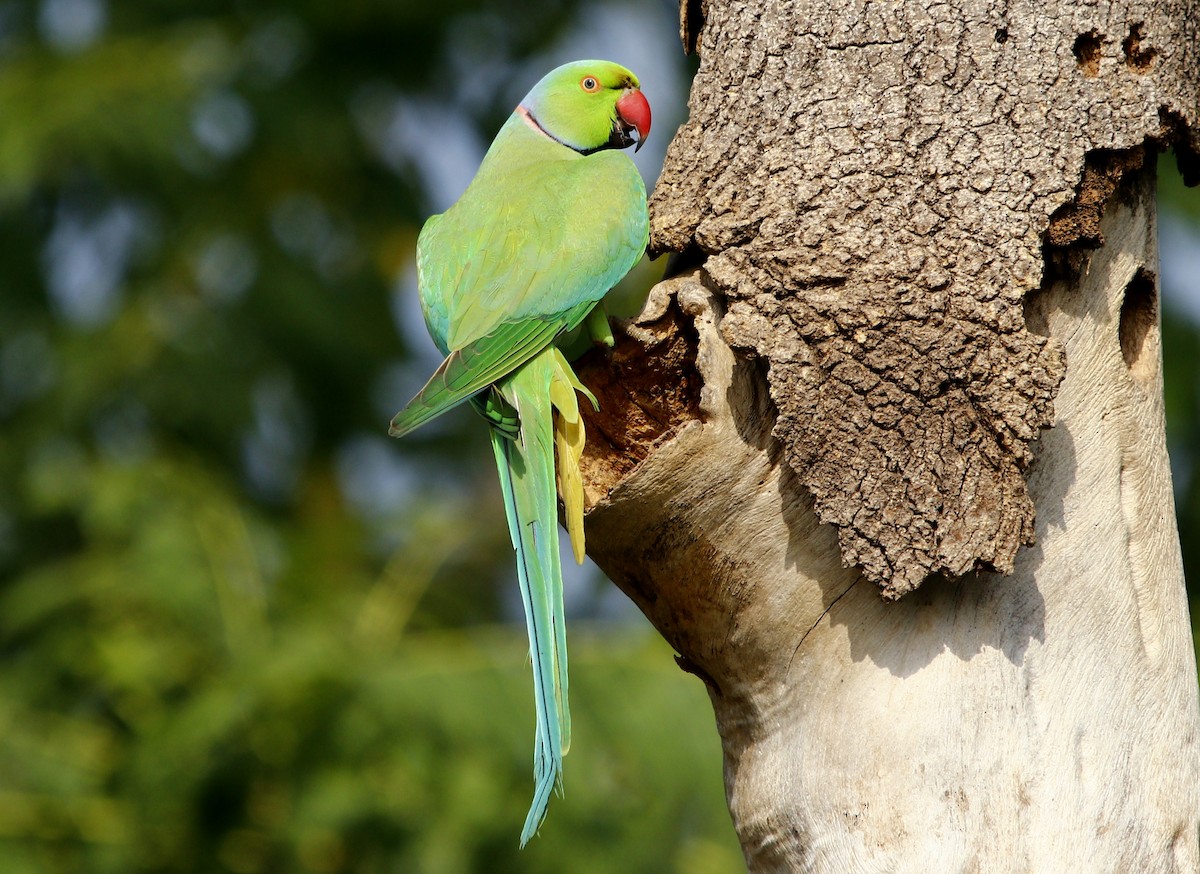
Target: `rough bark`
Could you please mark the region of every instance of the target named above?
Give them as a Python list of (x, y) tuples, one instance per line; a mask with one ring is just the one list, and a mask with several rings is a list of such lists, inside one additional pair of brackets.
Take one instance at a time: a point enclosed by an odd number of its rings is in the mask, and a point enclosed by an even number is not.
[(904, 6), (685, 4), (684, 34), (702, 54), (687, 123), (674, 140), (652, 204), (652, 245), (682, 252), (691, 272), (660, 285), (609, 361), (583, 367), (584, 382), (600, 387), (602, 414), (589, 420), (588, 537), (593, 557), (634, 599), (709, 689), (723, 742), (730, 807), (752, 871), (1195, 871), (1200, 865), (1200, 711), (1164, 441), (1153, 219), (1153, 148), (1172, 145), (1194, 175), (1200, 69), (1196, 4), (1126, 2), (1105, 5)]
[(701, 63), (692, 91), (689, 122), (677, 134), (653, 197), (652, 249), (703, 252), (707, 273), (729, 303), (723, 331), (731, 345), (768, 360), (770, 393), (780, 412), (774, 431), (823, 521), (836, 525), (843, 554), (894, 597), (914, 588), (931, 572), (959, 575), (975, 567), (1010, 571), (1018, 548), (1032, 541), (1033, 515), (1022, 472), (1031, 460), (1030, 444), (1053, 417), (1052, 399), (1064, 372), (1060, 346), (1025, 330), (1021, 300), (1043, 281), (1043, 242), (1062, 247), (1097, 245), (1094, 226), (1106, 194), (1082, 176), (1088, 151), (1138, 149), (1149, 138), (1161, 143), (1178, 140), (1182, 119), (1196, 117), (1200, 78), (1197, 43), (1200, 9), (1145, 0), (1107, 6), (1058, 4), (866, 5), (847, 3), (708, 3), (699, 39)]

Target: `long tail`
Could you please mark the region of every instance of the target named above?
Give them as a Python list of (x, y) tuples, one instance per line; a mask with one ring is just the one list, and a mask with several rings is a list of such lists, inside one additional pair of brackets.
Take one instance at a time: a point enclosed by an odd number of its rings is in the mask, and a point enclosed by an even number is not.
[(551, 794), (561, 779), (562, 759), (570, 744), (570, 720), (568, 708), (567, 663), (554, 462), (555, 442), (550, 390), (557, 366), (556, 351), (550, 347), (499, 383), (500, 391), (518, 413), (520, 424), (518, 437), (512, 440), (493, 428), (492, 438), (512, 541), (517, 557), (517, 566), (533, 662), (536, 720), (534, 767), (536, 783), (534, 797), (519, 841), (522, 847), (535, 834), (546, 813)]

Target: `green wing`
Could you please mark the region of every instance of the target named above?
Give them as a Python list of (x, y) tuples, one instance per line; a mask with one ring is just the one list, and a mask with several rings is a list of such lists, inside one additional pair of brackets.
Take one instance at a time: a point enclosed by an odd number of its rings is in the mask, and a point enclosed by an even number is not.
[(549, 318), (536, 318), (501, 324), (496, 330), (465, 347), (450, 353), (420, 391), (392, 421), (389, 430), (390, 436), (401, 437), (438, 415), (468, 400), (476, 394), (515, 370), (550, 345), (559, 334), (577, 326), (594, 306), (594, 302), (587, 301), (569, 310)]

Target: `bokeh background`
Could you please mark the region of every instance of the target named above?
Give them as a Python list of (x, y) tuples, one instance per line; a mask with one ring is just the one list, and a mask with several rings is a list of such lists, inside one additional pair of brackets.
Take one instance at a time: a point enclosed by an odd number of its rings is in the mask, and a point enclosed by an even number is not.
[[(460, 411), (398, 443), (385, 438), (386, 423), (437, 363), (416, 308), (413, 246), (422, 218), (449, 205), (465, 186), (493, 133), (526, 89), (554, 64), (581, 57), (612, 57), (638, 72), (655, 113), (654, 135), (636, 159), (650, 185), (684, 109), (691, 66), (680, 50), (673, 2), (525, 2), (518, 7), (480, 0), (299, 0), (283, 5), (242, 0), (0, 0), (0, 871), (10, 874), (73, 872), (734, 872), (744, 870), (724, 805), (719, 745), (702, 683), (675, 667), (669, 649), (592, 565), (570, 572), (567, 584), (575, 736), (562, 799), (555, 800), (540, 837), (519, 855), (515, 845), (531, 791), (532, 707), (524, 633), (506, 532), (483, 428)], [(1200, 199), (1163, 159), (1160, 173), (1169, 438), (1188, 577), (1200, 580), (1200, 398), (1194, 357), (1200, 345)], [(656, 267), (642, 267), (633, 282), (649, 284)]]

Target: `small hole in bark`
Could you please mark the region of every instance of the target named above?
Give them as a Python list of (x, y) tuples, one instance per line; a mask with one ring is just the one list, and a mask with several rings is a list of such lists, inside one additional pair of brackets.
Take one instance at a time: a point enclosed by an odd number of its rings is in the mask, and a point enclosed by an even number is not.
[(1200, 140), (1194, 148), (1190, 141), (1187, 121), (1181, 113), (1160, 105), (1159, 114), (1160, 130), (1166, 134), (1160, 137), (1162, 142), (1169, 144), (1175, 155), (1178, 170), (1183, 177), (1185, 187), (1200, 186)]
[(1151, 68), (1158, 51), (1153, 48), (1143, 49), (1141, 45), (1146, 36), (1144, 22), (1137, 22), (1131, 26), (1128, 36), (1123, 40), (1122, 45), (1126, 65), (1136, 73), (1145, 73)]
[(1157, 321), (1157, 294), (1155, 274), (1140, 267), (1126, 287), (1120, 313), (1119, 330), (1119, 339), (1122, 355), (1127, 367), (1133, 369), (1141, 362), (1147, 337)]
[(1035, 334), (1046, 337), (1050, 336), (1050, 332), (1045, 294), (1051, 283), (1047, 282), (1041, 288), (1032, 290), (1026, 294), (1023, 300), (1023, 312), (1027, 330)]
[(1009, 37), (1009, 31), (1005, 28), (999, 28), (995, 31), (994, 38), (997, 43), (1002, 44), (1006, 43)]
[(687, 0), (680, 4), (680, 34), (685, 53), (691, 55), (696, 54), (701, 30), (704, 24), (704, 17), (702, 3), (698, 0)]
[(1072, 50), (1078, 64), (1085, 76), (1094, 77), (1099, 74), (1101, 51), (1104, 38), (1097, 30), (1094, 29), (1078, 36), (1075, 41)]
[(707, 255), (698, 245), (692, 242), (681, 252), (670, 252), (662, 279), (666, 280), (682, 274), (699, 267), (705, 263)]

